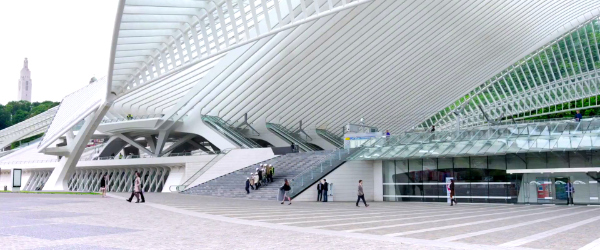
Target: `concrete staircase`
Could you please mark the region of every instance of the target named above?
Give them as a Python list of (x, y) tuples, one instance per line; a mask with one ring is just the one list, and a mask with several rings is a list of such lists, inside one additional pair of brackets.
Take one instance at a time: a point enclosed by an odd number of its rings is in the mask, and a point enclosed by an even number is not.
[[(315, 151), (308, 152), (289, 154), (270, 159), (227, 174), (185, 190), (181, 193), (185, 194), (204, 195), (225, 197), (234, 198), (240, 198), (264, 200), (276, 200), (279, 188), (283, 185), (285, 178), (289, 180), (303, 171), (311, 167), (318, 165), (328, 157), (333, 151)], [(250, 190), (250, 194), (246, 194), (245, 187), (245, 180), (253, 173), (255, 173), (260, 164), (272, 164), (275, 169), (274, 182), (265, 184), (257, 190)]]

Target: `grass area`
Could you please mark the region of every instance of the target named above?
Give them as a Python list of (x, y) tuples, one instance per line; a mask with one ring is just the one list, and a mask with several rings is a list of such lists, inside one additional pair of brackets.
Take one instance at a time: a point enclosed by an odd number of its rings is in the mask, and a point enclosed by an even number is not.
[(16, 192), (8, 191), (0, 191), (0, 192), (5, 193), (21, 193), (40, 194), (64, 194), (83, 195), (101, 195), (101, 193), (87, 192), (47, 192), (29, 191), (20, 191)]

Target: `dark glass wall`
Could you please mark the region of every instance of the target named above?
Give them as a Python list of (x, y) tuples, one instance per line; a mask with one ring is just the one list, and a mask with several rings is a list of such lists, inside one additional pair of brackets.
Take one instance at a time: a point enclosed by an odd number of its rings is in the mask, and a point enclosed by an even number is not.
[[(456, 197), (459, 202), (492, 203), (547, 203), (564, 204), (563, 186), (565, 181), (571, 181), (577, 190), (574, 197), (576, 203), (585, 204), (600, 204), (600, 176), (595, 170), (587, 172), (580, 169), (600, 166), (600, 151), (577, 151), (575, 152), (550, 152), (471, 157), (438, 158), (394, 160), (383, 161), (384, 201), (408, 201), (445, 202), (447, 198), (446, 178), (450, 177), (454, 178)], [(508, 169), (524, 169), (541, 170), (523, 174), (507, 174)], [(557, 168), (578, 168), (572, 172), (566, 171), (552, 172)]]

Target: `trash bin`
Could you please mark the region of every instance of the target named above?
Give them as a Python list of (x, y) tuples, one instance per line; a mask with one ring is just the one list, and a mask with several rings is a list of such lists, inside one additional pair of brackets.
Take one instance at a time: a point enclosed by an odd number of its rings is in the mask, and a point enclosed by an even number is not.
[(4, 191), (7, 191), (7, 186), (4, 186)]

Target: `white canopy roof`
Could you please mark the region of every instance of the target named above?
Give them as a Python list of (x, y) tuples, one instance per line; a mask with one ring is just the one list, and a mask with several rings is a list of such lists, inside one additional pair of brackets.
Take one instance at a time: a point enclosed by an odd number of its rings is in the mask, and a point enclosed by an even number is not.
[[(330, 0), (308, 1), (292, 0), (221, 1), (122, 0), (116, 26), (111, 79), (113, 89), (123, 94), (110, 111), (112, 115), (166, 114), (166, 118), (176, 118), (188, 113), (217, 115), (231, 121), (238, 120), (247, 112), (249, 120), (273, 122), (292, 127), (301, 120), (305, 126), (327, 126), (335, 128), (364, 117), (367, 124), (398, 133), (419, 124), (507, 67), (561, 34), (557, 32), (572, 21), (600, 7), (600, 2), (591, 0), (571, 1), (427, 1), (409, 0), (368, 1)], [(261, 15), (265, 5), (270, 9), (269, 16)], [(288, 14), (291, 8), (294, 14), (292, 23)], [(231, 16), (235, 17), (236, 30), (232, 26)], [(240, 14), (240, 6), (244, 6), (244, 15)]]

